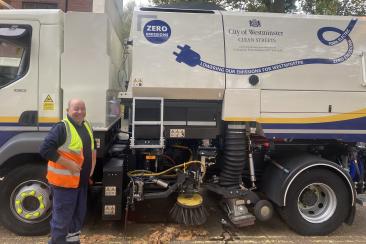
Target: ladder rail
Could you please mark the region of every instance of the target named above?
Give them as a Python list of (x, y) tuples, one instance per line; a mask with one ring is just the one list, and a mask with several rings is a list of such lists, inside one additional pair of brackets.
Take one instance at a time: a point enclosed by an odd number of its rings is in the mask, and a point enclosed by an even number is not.
[(132, 109), (132, 134), (130, 142), (130, 146), (133, 147), (135, 146), (135, 98), (133, 98)]

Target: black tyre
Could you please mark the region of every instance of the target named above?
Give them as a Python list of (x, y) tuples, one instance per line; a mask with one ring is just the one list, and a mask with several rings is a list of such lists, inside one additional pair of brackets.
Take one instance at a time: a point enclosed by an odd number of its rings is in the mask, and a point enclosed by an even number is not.
[(312, 169), (301, 173), (293, 182), (290, 187), (287, 195), (286, 206), (279, 209), (280, 214), (288, 226), (301, 235), (326, 235), (337, 229), (345, 220), (351, 208), (350, 190), (343, 180), (335, 173), (329, 170), (323, 169)]
[(46, 171), (46, 166), (37, 164), (31, 165), (27, 164), (19, 167), (13, 170), (7, 174), (2, 186), (0, 194), (0, 218), (4, 226), (11, 231), (19, 235), (24, 235), (28, 236), (45, 234), (49, 232), (49, 222), (51, 215), (51, 208), (52, 202), (50, 190), (45, 177)]
[(271, 203), (267, 200), (259, 200), (254, 206), (254, 214), (258, 220), (263, 222), (266, 221), (267, 221), (272, 218), (273, 214), (273, 207)]

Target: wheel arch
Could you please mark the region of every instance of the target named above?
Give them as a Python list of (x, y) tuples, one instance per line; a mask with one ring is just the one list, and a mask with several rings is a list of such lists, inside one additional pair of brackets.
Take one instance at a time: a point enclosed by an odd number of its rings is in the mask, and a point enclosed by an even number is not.
[(2, 163), (0, 167), (0, 176), (4, 177), (6, 174), (14, 169), (27, 164), (35, 164), (44, 165), (47, 163), (45, 159), (43, 159), (39, 153), (22, 153), (13, 156)]
[(0, 177), (15, 168), (20, 166), (25, 163), (43, 163), (46, 161), (39, 155), (39, 150), (40, 146), (48, 132), (25, 132), (16, 135), (11, 138), (5, 144), (0, 147)]
[(351, 206), (354, 206), (356, 197), (356, 193), (353, 184), (352, 179), (347, 175), (345, 171), (340, 168), (337, 164), (331, 162), (325, 163), (327, 162), (323, 162), (321, 163), (315, 163), (302, 168), (292, 177), (285, 188), (284, 192), (283, 193), (283, 202), (282, 200), (283, 205), (281, 206), (286, 206), (287, 196), (289, 190), (292, 184), (298, 176), (305, 172), (307, 170), (317, 169), (319, 168), (328, 169), (337, 174), (343, 181), (348, 187), (350, 195), (351, 202)]
[(266, 179), (261, 184), (260, 191), (264, 192), (268, 198), (279, 206), (286, 206), (287, 195), (290, 188), (295, 179), (308, 170), (311, 170), (320, 168), (324, 168), (337, 174), (344, 182), (349, 190), (351, 206), (355, 206), (356, 192), (354, 188), (352, 180), (345, 170), (335, 163), (327, 160), (318, 156), (307, 153), (299, 152), (293, 152), (290, 154), (283, 155), (278, 155), (272, 158), (271, 159), (271, 163), (266, 168), (263, 179)]

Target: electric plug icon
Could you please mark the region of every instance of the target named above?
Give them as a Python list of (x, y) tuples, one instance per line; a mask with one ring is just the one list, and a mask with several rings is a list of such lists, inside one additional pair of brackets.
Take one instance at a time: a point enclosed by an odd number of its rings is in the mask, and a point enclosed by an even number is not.
[(175, 52), (172, 53), (176, 56), (176, 61), (180, 63), (182, 63), (182, 62), (188, 65), (189, 66), (193, 67), (200, 64), (201, 62), (200, 58), (201, 58), (199, 54), (191, 49), (191, 47), (187, 45), (182, 46), (178, 45), (177, 48), (181, 50), (180, 51), (179, 53)]

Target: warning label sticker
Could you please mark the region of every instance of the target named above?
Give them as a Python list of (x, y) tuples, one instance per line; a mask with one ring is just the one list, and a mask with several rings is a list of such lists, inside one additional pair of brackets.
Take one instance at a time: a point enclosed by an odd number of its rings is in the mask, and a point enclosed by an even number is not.
[(46, 111), (54, 111), (55, 109), (55, 104), (54, 100), (50, 94), (47, 94), (44, 99), (43, 102), (43, 110)]

